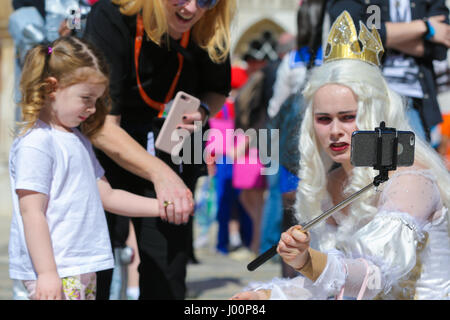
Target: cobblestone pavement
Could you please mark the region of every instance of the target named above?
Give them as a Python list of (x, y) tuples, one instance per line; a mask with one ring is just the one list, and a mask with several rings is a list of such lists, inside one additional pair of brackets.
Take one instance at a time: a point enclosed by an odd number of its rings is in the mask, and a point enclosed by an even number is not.
[[(238, 292), (251, 281), (259, 281), (268, 280), (276, 276), (280, 276), (280, 265), (274, 258), (253, 272), (249, 272), (245, 267), (254, 257), (246, 255), (241, 256), (239, 260), (234, 260), (227, 256), (218, 253), (214, 250), (218, 225), (214, 224), (209, 231), (207, 246), (195, 250), (199, 264), (189, 264), (187, 272), (187, 286), (188, 288), (187, 299), (193, 299), (204, 300), (209, 299), (216, 300), (228, 299), (234, 294)], [(12, 280), (9, 279), (8, 268), (8, 245), (11, 210), (11, 203), (8, 173), (4, 168), (0, 170), (0, 286), (0, 300), (7, 300), (12, 299)]]
[(8, 269), (8, 246), (9, 228), (10, 218), (5, 215), (0, 215), (0, 300), (8, 300), (12, 299), (12, 282), (9, 278)]
[[(213, 250), (213, 241), (207, 248), (196, 249), (196, 256), (199, 261), (198, 264), (189, 264), (187, 274), (187, 286), (188, 288), (187, 299), (192, 300), (219, 300), (228, 299), (234, 294), (238, 292), (251, 281), (259, 281), (268, 280), (280, 274), (280, 264), (275, 261), (271, 261), (265, 264), (252, 273), (246, 269), (246, 265), (251, 261), (252, 257), (250, 256), (246, 259), (234, 260), (225, 255), (217, 253)], [(0, 215), (0, 300), (8, 300), (12, 299), (12, 282), (9, 278), (8, 271), (8, 243), (10, 218), (5, 215)], [(211, 239), (214, 235), (214, 230), (211, 230)]]
[[(273, 259), (262, 266), (255, 271), (251, 272), (247, 271), (247, 265), (254, 257), (250, 256), (244, 252), (234, 260), (228, 256), (215, 252), (214, 248), (216, 243), (217, 225), (213, 224), (209, 231), (207, 239), (207, 246), (195, 250), (199, 264), (189, 264), (187, 271), (187, 299), (193, 299), (204, 300), (208, 299), (215, 300), (229, 299), (234, 294), (238, 292), (251, 281), (258, 281), (269, 280), (276, 276), (280, 276), (280, 264)], [(8, 173), (4, 166), (0, 166), (0, 276), (0, 300), (8, 300), (12, 299), (12, 281), (9, 277), (8, 270), (8, 248), (9, 230), (11, 218), (11, 197)]]
[(255, 257), (245, 254), (240, 256), (239, 260), (235, 260), (226, 255), (219, 254), (214, 251), (214, 240), (215, 230), (214, 226), (210, 232), (211, 243), (207, 248), (197, 249), (196, 252), (200, 264), (189, 264), (188, 269), (187, 283), (188, 289), (188, 299), (193, 298), (201, 300), (206, 299), (219, 300), (224, 299), (228, 299), (234, 294), (242, 290), (249, 282), (260, 281), (267, 281), (273, 278), (281, 276), (281, 268), (277, 258), (274, 258), (251, 273), (247, 269), (247, 264)]

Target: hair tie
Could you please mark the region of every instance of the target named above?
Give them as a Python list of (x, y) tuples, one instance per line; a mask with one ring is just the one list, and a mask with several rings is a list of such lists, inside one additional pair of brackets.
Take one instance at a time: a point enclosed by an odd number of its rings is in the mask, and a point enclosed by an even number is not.
[(53, 50), (53, 49), (50, 45), (48, 48), (48, 52), (47, 52), (50, 56), (52, 54)]

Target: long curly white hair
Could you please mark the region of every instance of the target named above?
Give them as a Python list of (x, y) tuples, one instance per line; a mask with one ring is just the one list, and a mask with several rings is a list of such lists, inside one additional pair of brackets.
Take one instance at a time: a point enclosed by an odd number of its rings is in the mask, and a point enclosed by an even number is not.
[[(332, 164), (331, 158), (322, 150), (316, 138), (313, 126), (313, 97), (317, 90), (327, 84), (339, 84), (350, 88), (358, 98), (358, 109), (356, 119), (357, 130), (372, 130), (380, 125), (380, 121), (385, 121), (387, 127), (393, 127), (399, 130), (412, 130), (406, 118), (405, 111), (405, 104), (401, 97), (389, 88), (379, 68), (358, 60), (347, 59), (329, 62), (312, 70), (311, 76), (303, 92), (307, 106), (300, 131), (299, 147), (301, 156), (299, 176), (301, 180), (298, 188), (296, 206), (296, 216), (299, 223), (304, 223), (322, 213), (322, 202), (327, 196), (327, 174)], [(449, 175), (440, 157), (429, 145), (416, 135), (415, 162), (432, 171), (435, 176), (439, 177), (438, 184), (444, 205), (450, 206), (450, 180)], [(348, 215), (339, 227), (336, 237), (333, 241), (338, 241), (370, 221), (377, 212), (375, 200), (375, 190), (366, 193), (350, 206)], [(371, 183), (378, 172), (369, 167), (355, 167), (349, 180), (343, 188), (345, 196), (350, 195)]]

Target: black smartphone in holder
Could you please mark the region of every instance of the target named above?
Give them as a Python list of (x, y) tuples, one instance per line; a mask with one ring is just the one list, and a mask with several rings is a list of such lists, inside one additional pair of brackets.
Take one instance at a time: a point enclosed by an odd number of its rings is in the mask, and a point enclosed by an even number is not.
[[(414, 162), (414, 158), (415, 136), (413, 132), (409, 131), (389, 131), (390, 128), (386, 128), (382, 135), (380, 131), (356, 131), (352, 133), (351, 152), (351, 162), (353, 166), (374, 167), (379, 163), (384, 166), (391, 166), (395, 164), (398, 166), (412, 166)], [(377, 155), (382, 158), (381, 159), (377, 159)], [(397, 152), (393, 152), (396, 148)], [(377, 149), (377, 153), (373, 151)], [(380, 143), (382, 147), (379, 147)]]
[(380, 127), (375, 128), (375, 131), (356, 131), (352, 133), (351, 152), (351, 162), (353, 166), (361, 166), (368, 167), (370, 166), (379, 171), (379, 175), (375, 178), (374, 183), (376, 187), (381, 183), (388, 180), (388, 171), (392, 171), (396, 170), (398, 166), (412, 166), (414, 162), (415, 134), (410, 131), (398, 131), (394, 128), (389, 128), (385, 126), (385, 122), (380, 122)]
[[(333, 213), (347, 206), (365, 192), (373, 188), (378, 186), (389, 179), (389, 171), (397, 170), (397, 166), (411, 166), (414, 161), (415, 136), (413, 132), (407, 131), (398, 131), (394, 128), (387, 128), (384, 121), (373, 131), (356, 131), (352, 134), (351, 151), (351, 163), (355, 166), (361, 166), (372, 167), (380, 173), (374, 178), (373, 182), (342, 201), (338, 204), (302, 226), (302, 231), (307, 231), (315, 225), (331, 216)], [(247, 265), (248, 271), (253, 271), (271, 258), (276, 255), (277, 244), (276, 244)]]

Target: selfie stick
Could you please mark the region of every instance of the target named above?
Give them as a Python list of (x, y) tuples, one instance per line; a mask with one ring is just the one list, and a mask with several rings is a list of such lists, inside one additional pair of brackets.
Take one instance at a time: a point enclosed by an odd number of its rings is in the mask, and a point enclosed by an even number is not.
[[(385, 122), (383, 121), (378, 128), (374, 130), (378, 132), (377, 145), (377, 162), (373, 169), (379, 170), (379, 175), (375, 177), (373, 182), (347, 198), (338, 204), (302, 226), (302, 231), (307, 231), (317, 224), (330, 216), (335, 212), (347, 206), (364, 193), (372, 188), (378, 186), (389, 179), (388, 171), (397, 169), (397, 158), (398, 138), (396, 128), (385, 128)], [(396, 133), (393, 143), (393, 147), (392, 164), (387, 166), (382, 166), (382, 136), (383, 132), (392, 132)], [(277, 254), (277, 245), (276, 244), (247, 265), (248, 271), (253, 271), (267, 261)]]

